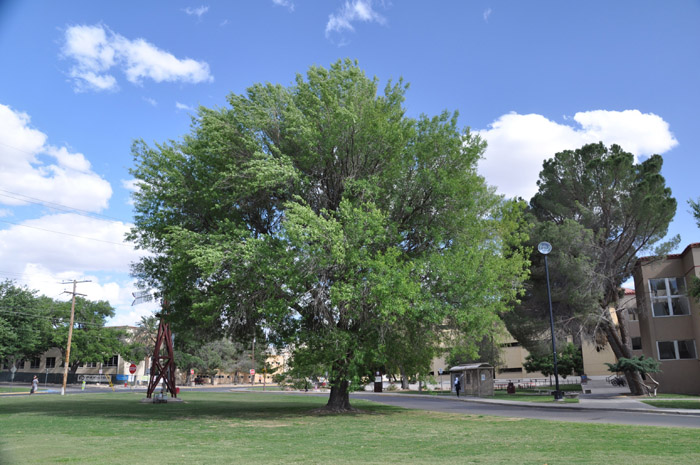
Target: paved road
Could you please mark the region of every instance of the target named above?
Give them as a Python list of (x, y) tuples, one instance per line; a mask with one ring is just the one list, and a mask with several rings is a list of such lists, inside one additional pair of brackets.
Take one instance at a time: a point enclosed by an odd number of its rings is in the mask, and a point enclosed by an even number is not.
[(636, 412), (613, 410), (599, 408), (569, 407), (576, 404), (554, 405), (550, 407), (537, 406), (534, 402), (531, 406), (522, 406), (510, 404), (473, 402), (462, 400), (429, 397), (383, 394), (356, 393), (352, 395), (352, 399), (362, 399), (406, 408), (462, 414), (479, 415), (487, 415), (560, 421), (619, 424), (657, 426), (700, 428), (700, 415), (683, 415), (668, 413)]

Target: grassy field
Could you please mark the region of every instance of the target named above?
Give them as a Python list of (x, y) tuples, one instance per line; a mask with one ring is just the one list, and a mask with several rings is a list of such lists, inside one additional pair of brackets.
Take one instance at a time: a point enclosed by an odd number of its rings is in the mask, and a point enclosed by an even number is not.
[(319, 415), (312, 411), (326, 402), (324, 397), (288, 396), (276, 394), (184, 392), (181, 396), (185, 402), (165, 404), (139, 404), (142, 394), (116, 393), (61, 396), (55, 395), (2, 397), (0, 401), (0, 461), (3, 465), (48, 463), (95, 464), (201, 464), (245, 462), (255, 464), (281, 463), (290, 464), (408, 463), (553, 464), (631, 462), (636, 465), (667, 463), (700, 463), (700, 443), (697, 429), (641, 427), (597, 424), (582, 424), (412, 411), (355, 400), (354, 405), (363, 409), (365, 413), (348, 415)]
[[(11, 393), (20, 392), (27, 393), (30, 391), (30, 387), (0, 387), (0, 393)], [(46, 389), (42, 389), (40, 388), (38, 392), (42, 391), (46, 391)]]
[(700, 399), (670, 399), (662, 399), (646, 400), (642, 400), (643, 403), (656, 407), (663, 408), (674, 408), (687, 409), (700, 409)]

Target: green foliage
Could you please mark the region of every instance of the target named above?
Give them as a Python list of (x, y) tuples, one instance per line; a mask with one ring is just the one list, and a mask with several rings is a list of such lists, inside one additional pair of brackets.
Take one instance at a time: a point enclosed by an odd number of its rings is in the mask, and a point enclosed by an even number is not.
[[(5, 359), (12, 363), (17, 360), (35, 357), (52, 347), (58, 347), (65, 353), (70, 319), (71, 302), (56, 301), (23, 287), (18, 287), (8, 280), (0, 284), (0, 359)], [(114, 315), (114, 310), (107, 301), (90, 301), (77, 296), (75, 308), (75, 321), (71, 344), (70, 363), (74, 370), (82, 362), (104, 362), (115, 355), (128, 353), (125, 341), (126, 333), (122, 330), (104, 327), (106, 319)]]
[[(76, 297), (75, 306), (75, 323), (71, 339), (70, 366), (73, 371), (82, 363), (89, 362), (103, 363), (115, 355), (120, 354), (125, 356), (129, 355), (126, 331), (116, 328), (108, 328), (104, 327), (107, 318), (114, 316), (114, 308), (106, 301), (90, 301), (81, 297)], [(70, 302), (55, 302), (53, 306), (54, 328), (51, 333), (50, 340), (50, 346), (60, 348), (64, 355), (67, 343), (71, 304)]]
[(489, 189), (475, 169), (486, 145), (478, 137), (457, 127), (457, 115), (446, 112), (434, 117), (406, 118), (403, 106), (405, 87), (402, 82), (388, 84), (379, 96), (377, 79), (369, 79), (357, 65), (345, 60), (326, 68), (312, 67), (290, 87), (256, 83), (243, 95), (230, 95), (227, 109), (200, 109), (189, 137), (150, 148), (142, 142), (134, 143), (135, 166), (131, 172), (141, 185), (134, 197), (136, 214), (130, 240), (154, 253), (142, 259), (133, 271), (146, 285), (160, 289), (172, 303), (169, 316), (178, 334), (196, 331), (211, 341), (224, 335), (239, 341), (256, 336), (292, 351), (291, 364), (298, 378), (326, 372), (335, 388), (356, 384), (380, 367), (402, 367), (410, 373), (424, 371), (440, 346), (439, 329), (444, 325), (480, 339), (492, 330), (495, 319), (517, 296), (528, 265), (521, 249), (523, 204), (504, 201)]
[(253, 367), (259, 373), (265, 365), (264, 361), (267, 357), (267, 352), (260, 350), (256, 351), (256, 364), (253, 366), (251, 351), (239, 343), (224, 338), (204, 343), (194, 340), (184, 340), (180, 338), (175, 348), (175, 356), (176, 364), (179, 368), (188, 371), (193, 368), (196, 374), (210, 377), (220, 373), (235, 373), (247, 372)]
[(134, 331), (129, 336), (129, 341), (128, 352), (126, 358), (133, 361), (138, 361), (150, 358), (153, 354), (156, 340), (159, 321), (156, 317), (152, 316), (142, 316)]
[(662, 242), (676, 210), (676, 202), (661, 173), (662, 157), (654, 155), (639, 163), (635, 163), (634, 156), (616, 145), (607, 147), (599, 143), (585, 145), (579, 149), (562, 151), (544, 162), (538, 183), (539, 190), (530, 203), (532, 262), (531, 277), (526, 286), (526, 294), (515, 312), (505, 317), (508, 328), (517, 339), (527, 346), (535, 345), (547, 329), (548, 315), (544, 257), (536, 251), (536, 243), (546, 240), (552, 244), (553, 250), (548, 257), (555, 328), (560, 335), (587, 334), (600, 340), (598, 332), (607, 337), (617, 356), (625, 356), (625, 345), (607, 309), (618, 306), (621, 284), (630, 277), (639, 253), (662, 254), (674, 247), (679, 238)]
[(35, 291), (32, 291), (25, 287), (19, 287), (7, 279), (0, 284), (0, 359), (13, 363), (17, 360), (26, 359), (39, 355), (50, 347), (51, 315), (51, 300), (37, 296)]
[(448, 367), (471, 363), (484, 362), (496, 367), (500, 365), (501, 361), (501, 349), (495, 337), (492, 335), (481, 338), (476, 344), (473, 339), (463, 339), (456, 345), (449, 349), (446, 355), (445, 361)]
[[(580, 348), (571, 343), (567, 343), (563, 350), (557, 351), (557, 369), (559, 376), (565, 379), (567, 376), (583, 374), (583, 360)], [(545, 376), (549, 376), (554, 375), (554, 370), (553, 355), (551, 352), (543, 355), (530, 354), (526, 357), (526, 361), (523, 365), (527, 372), (540, 372)]]
[(660, 362), (659, 362), (653, 358), (642, 355), (641, 356), (628, 358), (620, 358), (615, 364), (606, 363), (610, 371), (614, 373), (630, 372), (643, 374), (660, 372)]

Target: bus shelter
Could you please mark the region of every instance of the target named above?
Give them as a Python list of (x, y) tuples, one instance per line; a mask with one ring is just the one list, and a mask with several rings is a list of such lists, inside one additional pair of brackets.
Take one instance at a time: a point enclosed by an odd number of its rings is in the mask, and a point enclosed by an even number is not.
[(494, 367), (486, 363), (473, 363), (463, 365), (455, 366), (449, 369), (451, 382), (451, 390), (455, 392), (455, 379), (459, 376), (461, 388), (461, 392), (465, 395), (468, 395), (481, 397), (494, 396)]

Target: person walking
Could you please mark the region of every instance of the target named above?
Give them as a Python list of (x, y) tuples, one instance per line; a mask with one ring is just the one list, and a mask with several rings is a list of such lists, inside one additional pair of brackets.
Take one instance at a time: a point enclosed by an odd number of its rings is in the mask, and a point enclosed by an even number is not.
[(32, 386), (30, 391), (30, 395), (36, 392), (38, 388), (39, 381), (37, 376), (35, 375), (33, 378), (32, 382)]
[(458, 398), (460, 395), (460, 390), (461, 386), (460, 377), (461, 376), (457, 375), (454, 382), (455, 390)]

